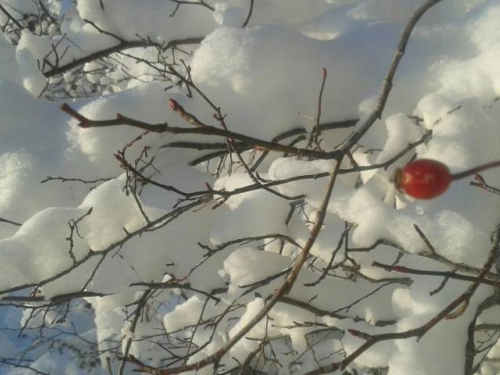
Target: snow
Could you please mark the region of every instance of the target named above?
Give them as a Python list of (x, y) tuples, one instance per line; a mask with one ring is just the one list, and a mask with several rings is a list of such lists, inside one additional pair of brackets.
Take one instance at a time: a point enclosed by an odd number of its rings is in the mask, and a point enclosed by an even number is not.
[[(14, 357), (42, 330), (65, 332), (74, 347), (90, 346), (105, 368), (107, 356), (116, 374), (128, 340), (132, 339), (130, 353), (148, 365), (159, 367), (195, 363), (218, 351), (270, 302), (306, 245), (326, 192), (327, 177), (336, 161), (271, 151), (252, 178), (247, 170), (265, 151), (256, 146), (225, 158), (193, 162), (215, 150), (225, 153), (233, 140), (200, 134), (155, 133), (128, 126), (84, 127), (58, 108), (60, 98), (89, 120), (113, 120), (117, 114), (147, 123), (202, 132), (166, 104), (171, 98), (206, 125), (268, 141), (288, 131), (304, 131), (280, 141), (282, 145), (310, 149), (309, 136), (317, 122), (319, 93), (326, 68), (320, 124), (359, 119), (355, 128), (324, 130), (319, 147), (330, 152), (372, 113), (403, 27), (422, 0), (256, 0), (247, 28), (242, 27), (249, 13), (249, 0), (218, 0), (190, 4), (144, 0), (139, 7), (131, 0), (47, 1), (52, 18), (44, 18), (40, 26), (14, 33), (15, 25), (1, 10), (0, 71), (0, 293), (10, 297), (31, 296), (32, 286), (41, 285), (36, 295), (48, 299), (71, 293), (91, 295), (68, 307), (68, 317), (60, 320), (65, 299), (49, 308), (36, 301), (24, 302), (28, 308), (16, 311), (2, 302), (0, 317), (0, 359)], [(350, 328), (373, 335), (407, 331), (428, 322), (469, 287), (470, 282), (435, 276), (386, 271), (372, 263), (395, 264), (419, 270), (477, 275), (466, 267), (482, 268), (491, 250), (491, 234), (500, 221), (500, 201), (496, 195), (471, 185), (474, 175), (452, 183), (447, 193), (431, 201), (418, 201), (394, 189), (395, 172), (415, 157), (441, 160), (453, 174), (500, 158), (500, 100), (500, 4), (493, 0), (444, 1), (431, 9), (416, 26), (397, 72), (385, 111), (341, 165), (321, 230), (292, 289), (219, 361), (221, 373), (245, 364), (265, 374), (302, 374), (344, 359), (366, 341), (347, 332)], [(480, 286), (461, 317), (441, 321), (422, 337), (379, 342), (355, 359), (350, 368), (368, 374), (371, 368), (388, 367), (388, 374), (430, 375), (463, 373), (469, 325), (481, 303), (494, 292), (492, 286)], [(46, 351), (41, 343), (29, 366), (55, 374), (64, 364), (66, 373), (82, 374), (86, 372), (70, 354)], [(54, 67), (62, 67), (110, 47), (122, 50), (105, 60), (92, 59), (56, 77), (47, 78)], [(0, 3), (21, 23), (25, 12), (37, 17), (36, 1), (5, 0)], [(497, 333), (475, 332), (475, 345), (490, 340), (493, 348), (475, 356), (498, 359)], [(384, 164), (426, 134), (430, 138), (387, 167), (346, 173), (348, 169)], [(165, 283), (148, 297), (134, 329), (132, 319), (148, 283)], [(477, 324), (498, 324), (498, 306), (477, 315)], [(238, 189), (304, 175), (314, 177), (237, 193)], [(494, 168), (480, 174), (490, 186), (500, 188), (500, 170)], [(476, 374), (494, 374), (500, 371), (493, 361), (482, 364)], [(166, 48), (169, 41), (199, 37), (202, 42)], [(25, 324), (27, 336), (16, 338), (11, 331)], [(74, 323), (89, 342), (70, 335)], [(121, 156), (141, 174), (137, 176), (119, 160)], [(7, 374), (24, 374), (27, 370), (5, 367)], [(195, 373), (214, 373), (211, 365)], [(135, 48), (117, 48), (134, 41)], [(137, 369), (129, 362), (125, 374)]]
[[(247, 134), (264, 138), (269, 138), (298, 125), (311, 127), (314, 123), (306, 117), (314, 116), (323, 66), (329, 71), (324, 93), (330, 105), (324, 107), (322, 117), (326, 121), (331, 119), (342, 120), (356, 118), (358, 105), (367, 91), (375, 90), (378, 84), (377, 75), (381, 75), (389, 60), (389, 46), (379, 43), (382, 38), (397, 40), (398, 29), (385, 26), (371, 26), (372, 30), (364, 30), (363, 39), (359, 33), (350, 33), (332, 41), (319, 41), (306, 37), (294, 30), (283, 26), (263, 26), (252, 29), (218, 28), (205, 39), (193, 56), (192, 75), (195, 82), (217, 103), (223, 107), (233, 132), (244, 129)], [(334, 89), (339, 87), (350, 87), (348, 94)], [(232, 106), (225, 106), (230, 101)]]
[(15, 81), (19, 81), (19, 70), (16, 63), (15, 58), (15, 48), (7, 42), (4, 38), (0, 37), (0, 79), (9, 79)]

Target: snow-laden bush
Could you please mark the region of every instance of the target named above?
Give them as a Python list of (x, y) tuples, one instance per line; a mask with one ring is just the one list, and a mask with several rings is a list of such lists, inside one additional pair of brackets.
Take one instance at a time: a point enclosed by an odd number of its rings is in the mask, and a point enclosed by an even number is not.
[(492, 374), (498, 373), (499, 304), (497, 259), (500, 217), (500, 171), (492, 169), (453, 183), (444, 196), (428, 201), (413, 200), (394, 187), (395, 172), (416, 157), (440, 160), (454, 173), (500, 158), (500, 3), (494, 0), (143, 0), (0, 0), (0, 298), (0, 367), (7, 374), (43, 373), (60, 374), (100, 373), (285, 374)]

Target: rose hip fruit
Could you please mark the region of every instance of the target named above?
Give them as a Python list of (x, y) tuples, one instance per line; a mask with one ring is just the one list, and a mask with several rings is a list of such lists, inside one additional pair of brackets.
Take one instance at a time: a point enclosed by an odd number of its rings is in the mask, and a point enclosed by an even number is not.
[(456, 174), (451, 174), (447, 166), (439, 161), (428, 159), (420, 159), (409, 163), (404, 168), (396, 170), (395, 182), (396, 186), (399, 190), (412, 197), (419, 199), (432, 199), (441, 195), (447, 190), (451, 182), (494, 167), (500, 166), (500, 161), (491, 162)]

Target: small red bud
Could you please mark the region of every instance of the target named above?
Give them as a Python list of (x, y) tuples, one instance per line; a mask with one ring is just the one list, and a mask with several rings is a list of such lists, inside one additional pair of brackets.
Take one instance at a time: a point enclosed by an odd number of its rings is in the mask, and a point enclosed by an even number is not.
[(370, 335), (366, 333), (359, 331), (355, 329), (347, 329), (348, 332), (352, 335), (359, 338), (367, 340), (370, 339)]
[(178, 102), (177, 101), (173, 99), (169, 99), (167, 102), (171, 110), (175, 111), (179, 110), (180, 106)]

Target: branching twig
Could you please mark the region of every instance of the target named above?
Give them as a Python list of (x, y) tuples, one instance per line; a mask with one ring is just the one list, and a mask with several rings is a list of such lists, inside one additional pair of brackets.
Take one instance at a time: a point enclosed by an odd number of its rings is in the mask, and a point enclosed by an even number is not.
[(193, 38), (178, 39), (167, 42), (166, 47), (153, 42), (149, 40), (123, 41), (116, 45), (90, 54), (81, 58), (76, 59), (69, 63), (61, 66), (56, 66), (49, 70), (43, 73), (46, 78), (49, 78), (58, 75), (85, 64), (101, 58), (108, 57), (114, 53), (120, 52), (129, 49), (151, 47), (161, 47), (165, 49), (182, 45), (199, 44), (205, 38), (201, 37), (191, 37)]
[(337, 175), (341, 160), (337, 160), (331, 174), (326, 193), (320, 209), (317, 213), (316, 221), (311, 230), (309, 238), (282, 286), (277, 290), (272, 298), (267, 303), (264, 308), (260, 311), (244, 326), (221, 348), (215, 353), (198, 362), (176, 368), (152, 369), (148, 367), (138, 367), (142, 371), (157, 375), (161, 375), (176, 374), (189, 371), (195, 371), (212, 364), (215, 364), (263, 318), (268, 314), (281, 297), (287, 294), (293, 286), (312, 247), (320, 231), (326, 215), (326, 211)]
[(338, 158), (339, 152), (325, 152), (291, 147), (259, 139), (207, 125), (194, 128), (171, 127), (166, 123), (156, 124), (152, 124), (129, 118), (119, 114), (117, 115), (116, 119), (108, 120), (91, 120), (76, 111), (67, 104), (63, 104), (60, 109), (79, 121), (81, 127), (88, 128), (107, 127), (121, 125), (126, 125), (156, 133), (186, 134), (215, 136), (234, 139), (265, 149), (300, 156), (317, 159), (333, 159)]
[(21, 30), (25, 29), (24, 28), (9, 12), (5, 9), (1, 3), (0, 4), (0, 9), (7, 17), (9, 19)]
[(127, 232), (125, 236), (122, 239), (111, 244), (106, 248), (99, 251), (94, 251), (89, 249), (89, 252), (70, 267), (63, 270), (38, 282), (28, 283), (11, 287), (0, 291), (0, 295), (22, 290), (33, 287), (41, 287), (64, 276), (88, 261), (90, 259), (96, 256), (102, 256), (122, 246), (131, 239), (144, 233), (153, 228), (160, 227), (173, 220), (182, 214), (194, 208), (206, 203), (212, 198), (202, 198), (173, 210), (152, 221), (148, 224), (132, 232)]
[(48, 176), (43, 180), (39, 182), (43, 184), (47, 182), (54, 181), (60, 181), (64, 183), (67, 182), (79, 182), (85, 184), (95, 184), (108, 181), (112, 179), (110, 178), (103, 178), (92, 180), (86, 180), (79, 178), (54, 177)]
[[(483, 284), (492, 286), (496, 288), (500, 288), (500, 278), (497, 280), (492, 280), (471, 276), (457, 274), (454, 272), (432, 271), (428, 270), (421, 270), (397, 265), (395, 266), (385, 264), (374, 261), (372, 264), (373, 267), (378, 267), (390, 272), (399, 272), (407, 274), (442, 277), (450, 279), (460, 280), (465, 281), (478, 282)], [(487, 273), (485, 277), (490, 277)]]
[[(333, 372), (339, 370), (343, 370), (358, 357), (375, 344), (382, 341), (404, 339), (415, 337), (419, 340), (430, 330), (443, 319), (456, 317), (451, 313), (462, 305), (466, 305), (480, 284), (478, 281), (475, 281), (458, 297), (450, 303), (435, 316), (419, 327), (401, 332), (372, 335), (355, 330), (348, 330), (351, 334), (367, 341), (343, 360), (327, 365), (306, 373), (305, 375), (318, 375)], [(488, 258), (482, 269), (482, 271), (478, 278), (483, 279), (499, 255), (500, 227), (497, 227), (493, 234), (493, 245)], [(459, 309), (459, 313), (464, 312)]]

